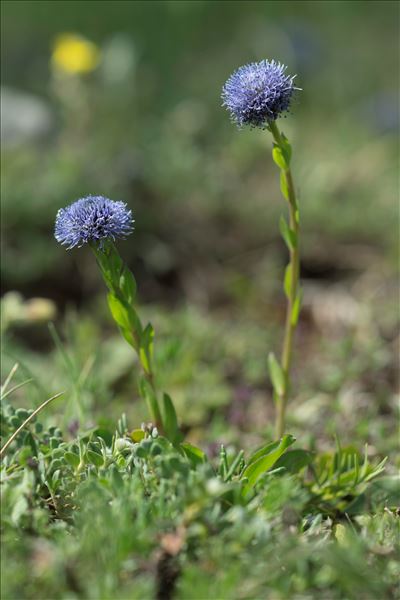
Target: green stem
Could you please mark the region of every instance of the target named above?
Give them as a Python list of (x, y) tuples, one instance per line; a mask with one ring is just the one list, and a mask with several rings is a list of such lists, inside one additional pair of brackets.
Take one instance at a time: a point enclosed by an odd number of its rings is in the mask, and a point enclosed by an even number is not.
[(152, 369), (150, 366), (150, 372), (148, 372), (143, 368), (144, 375), (150, 386), (153, 393), (152, 399), (146, 398), (146, 399), (150, 413), (160, 434), (164, 432), (163, 425), (162, 416), (160, 411), (157, 392), (154, 380), (154, 374)]
[(133, 275), (121, 258), (113, 242), (109, 242), (102, 250), (95, 243), (91, 245), (104, 280), (112, 297), (118, 301), (119, 315), (115, 315), (111, 309), (112, 315), (124, 337), (135, 350), (139, 359), (145, 379), (149, 385), (150, 391), (145, 397), (151, 417), (159, 432), (163, 433), (163, 421), (158, 400), (155, 380), (149, 348), (144, 338), (146, 332), (134, 307), (133, 303), (136, 292), (136, 285)]
[[(290, 255), (289, 270), (290, 268), (290, 284), (288, 292), (284, 337), (281, 358), (281, 365), (285, 381), (284, 390), (277, 396), (276, 434), (279, 439), (285, 432), (285, 418), (290, 386), (290, 372), (294, 332), (296, 327), (297, 319), (293, 319), (293, 313), (299, 289), (299, 217), (295, 191), (289, 161), (287, 161), (286, 167), (282, 169), (283, 176), (286, 184), (288, 198), (289, 218), (289, 227), (294, 232), (296, 243), (289, 249)], [(285, 147), (285, 141), (278, 128), (275, 121), (270, 121), (269, 126), (276, 144), (284, 151)]]

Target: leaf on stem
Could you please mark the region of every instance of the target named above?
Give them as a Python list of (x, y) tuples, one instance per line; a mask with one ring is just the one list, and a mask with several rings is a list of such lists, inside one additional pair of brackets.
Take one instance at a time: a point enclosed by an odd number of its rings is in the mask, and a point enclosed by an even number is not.
[(114, 246), (111, 246), (109, 251), (108, 260), (109, 267), (112, 273), (114, 281), (118, 282), (121, 272), (123, 268), (123, 262), (117, 250)]
[(291, 322), (292, 326), (296, 326), (297, 324), (301, 308), (303, 295), (302, 289), (299, 289), (294, 302), (291, 315)]
[(289, 166), (286, 160), (284, 152), (281, 147), (277, 146), (275, 143), (272, 152), (272, 156), (274, 161), (277, 165), (279, 167), (284, 170), (287, 170)]
[(161, 420), (160, 417), (161, 417), (158, 404), (157, 398), (155, 393), (151, 385), (145, 376), (141, 376), (139, 382), (139, 391), (142, 398), (146, 401), (151, 418), (154, 420), (154, 424)]
[(163, 421), (164, 429), (166, 436), (173, 444), (179, 443), (182, 439), (182, 435), (179, 429), (177, 417), (175, 409), (172, 400), (168, 394), (164, 393), (163, 398), (163, 409), (164, 417)]
[(150, 322), (147, 325), (141, 334), (140, 339), (140, 344), (139, 353), (141, 362), (143, 367), (147, 373), (151, 374), (151, 364), (153, 356), (154, 338), (154, 330)]
[(262, 447), (252, 454), (249, 459), (247, 463), (246, 468), (263, 456), (270, 453), (273, 450), (279, 446), (280, 440), (272, 442)]
[(134, 309), (127, 303), (123, 301), (110, 292), (107, 296), (109, 308), (113, 318), (119, 327), (123, 336), (130, 345), (136, 349), (137, 349), (137, 343), (134, 334), (141, 335), (141, 325)]
[(85, 456), (87, 460), (89, 463), (94, 465), (99, 468), (99, 467), (103, 466), (104, 462), (104, 457), (100, 454), (92, 450), (87, 450)]
[(280, 188), (283, 195), (285, 199), (289, 201), (289, 190), (286, 175), (284, 170), (281, 170), (280, 175)]
[(278, 396), (282, 396), (284, 394), (286, 385), (285, 379), (285, 375), (283, 371), (274, 354), (275, 353), (270, 352), (268, 356), (268, 368), (272, 384), (274, 389)]
[(121, 328), (129, 330), (130, 326), (130, 322), (129, 315), (127, 309), (123, 303), (114, 294), (110, 293), (107, 296), (109, 308), (113, 318), (115, 321)]
[(199, 448), (187, 442), (182, 443), (180, 447), (182, 448), (186, 456), (192, 465), (194, 467), (205, 462), (206, 460), (206, 456), (204, 452)]
[(288, 264), (285, 270), (284, 279), (284, 286), (283, 286), (285, 294), (288, 298), (290, 297), (292, 281), (292, 268), (291, 264)]
[(295, 232), (289, 226), (285, 218), (281, 215), (279, 224), (280, 228), (281, 234), (286, 243), (286, 244), (290, 251), (294, 250), (297, 244), (297, 236)]
[(309, 451), (302, 449), (297, 449), (284, 453), (275, 464), (275, 467), (278, 468), (282, 467), (286, 469), (290, 474), (298, 473), (302, 469), (307, 466), (311, 463), (313, 458), (313, 454)]
[(131, 271), (125, 266), (119, 280), (119, 284), (121, 291), (123, 295), (126, 299), (128, 303), (132, 303), (135, 299), (136, 295), (137, 287), (135, 279)]
[(282, 141), (282, 149), (287, 163), (289, 164), (291, 159), (292, 154), (292, 150), (291, 145), (288, 140), (284, 133), (282, 131), (281, 135)]
[(281, 439), (278, 446), (263, 456), (262, 456), (247, 466), (242, 475), (242, 478), (248, 479), (244, 486), (243, 490), (244, 496), (254, 487), (261, 476), (273, 467), (278, 460), (284, 453), (288, 447), (294, 443), (295, 439), (292, 435), (288, 434)]

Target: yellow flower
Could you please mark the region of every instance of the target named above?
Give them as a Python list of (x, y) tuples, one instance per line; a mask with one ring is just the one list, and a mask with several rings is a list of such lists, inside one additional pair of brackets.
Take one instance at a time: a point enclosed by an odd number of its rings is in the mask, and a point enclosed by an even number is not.
[(95, 44), (79, 35), (70, 33), (63, 33), (56, 38), (52, 55), (52, 64), (58, 69), (71, 74), (78, 74), (87, 73), (95, 69), (99, 63), (100, 59), (100, 50)]

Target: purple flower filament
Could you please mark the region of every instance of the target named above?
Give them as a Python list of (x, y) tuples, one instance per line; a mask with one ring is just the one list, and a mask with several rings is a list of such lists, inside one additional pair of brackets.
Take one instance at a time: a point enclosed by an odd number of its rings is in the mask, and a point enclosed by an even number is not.
[(279, 62), (264, 60), (243, 66), (236, 70), (227, 81), (223, 87), (222, 96), (223, 104), (231, 114), (233, 120), (240, 127), (247, 125), (255, 127), (265, 128), (269, 121), (274, 121), (284, 112), (288, 110), (295, 90), (299, 89), (294, 86), (294, 76), (285, 75), (286, 67)]
[(97, 243), (101, 248), (106, 240), (114, 241), (118, 238), (124, 238), (132, 232), (134, 222), (131, 211), (124, 202), (110, 200), (101, 196), (88, 196), (77, 201), (65, 208), (58, 211), (55, 226), (55, 239), (69, 249), (79, 247), (86, 243)]

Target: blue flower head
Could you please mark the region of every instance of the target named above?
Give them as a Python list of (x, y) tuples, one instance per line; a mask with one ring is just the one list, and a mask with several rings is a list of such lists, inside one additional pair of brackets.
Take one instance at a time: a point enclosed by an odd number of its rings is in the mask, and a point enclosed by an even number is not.
[(234, 72), (224, 85), (222, 93), (223, 104), (231, 114), (232, 118), (239, 126), (248, 125), (263, 128), (267, 125), (268, 121), (276, 120), (282, 113), (288, 110), (294, 92), (297, 88), (293, 85), (294, 76), (285, 75), (286, 67), (279, 62), (264, 60), (249, 64), (241, 67)]
[(89, 196), (78, 200), (65, 208), (58, 211), (55, 226), (55, 236), (56, 240), (70, 249), (76, 246), (80, 247), (87, 242), (98, 242), (101, 248), (107, 239), (124, 238), (133, 231), (133, 221), (132, 214), (125, 203), (111, 200), (101, 196)]

